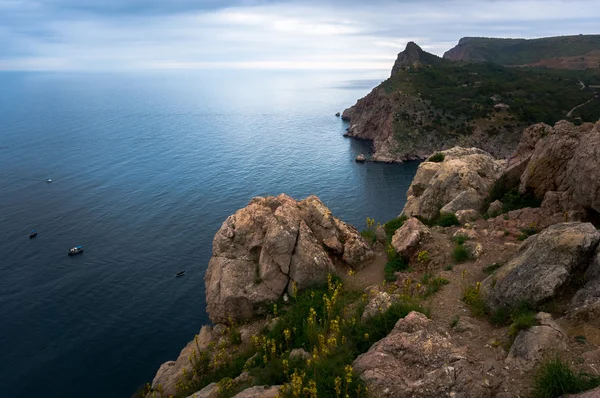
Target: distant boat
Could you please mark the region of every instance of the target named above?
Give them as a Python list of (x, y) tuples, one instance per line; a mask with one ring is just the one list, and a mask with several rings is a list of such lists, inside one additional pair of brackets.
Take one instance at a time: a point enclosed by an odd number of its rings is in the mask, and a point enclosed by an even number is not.
[(52, 181), (52, 179), (47, 179), (46, 181), (47, 183), (51, 183)]
[(185, 272), (187, 271), (183, 270), (185, 271), (181, 271), (177, 273), (176, 273), (175, 277), (180, 277), (185, 276)]
[(38, 234), (36, 230), (32, 230), (30, 233), (30, 234), (29, 238), (31, 239), (37, 236), (37, 234)]
[(75, 246), (69, 250), (68, 255), (72, 256), (83, 252), (83, 247), (81, 246)]

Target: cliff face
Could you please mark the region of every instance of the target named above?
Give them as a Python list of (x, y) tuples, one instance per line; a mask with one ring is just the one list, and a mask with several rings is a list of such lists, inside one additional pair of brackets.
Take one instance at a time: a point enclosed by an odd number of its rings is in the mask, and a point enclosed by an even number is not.
[(575, 36), (564, 36), (533, 39), (509, 39), (470, 37), (462, 38), (456, 46), (445, 53), (443, 58), (451, 61), (474, 62), (490, 62), (502, 65), (521, 66), (540, 66), (563, 69), (575, 69), (600, 68), (596, 51), (600, 50), (600, 35), (577, 35)]
[(399, 53), (391, 72), (392, 76), (402, 70), (406, 70), (412, 68), (418, 68), (422, 65), (434, 65), (439, 64), (444, 61), (435, 55), (425, 52), (414, 42), (409, 42), (403, 52)]
[[(522, 131), (528, 125), (541, 122), (553, 124), (562, 119), (593, 122), (600, 118), (600, 110), (598, 106), (600, 75), (593, 70), (573, 71), (534, 70), (504, 66), (486, 62), (454, 62), (428, 53), (412, 42), (398, 55), (390, 77), (357, 103), (343, 112), (342, 118), (350, 123), (346, 136), (373, 141), (373, 153), (370, 161), (399, 162), (406, 160), (426, 158), (434, 152), (457, 146), (481, 148), (496, 157), (508, 157), (516, 147)], [(561, 53), (564, 43), (585, 43), (578, 49), (586, 49), (595, 39), (584, 37), (537, 41), (533, 44), (523, 39), (494, 39), (466, 38), (445, 55), (450, 58), (476, 60), (507, 60), (534, 61), (542, 54)], [(590, 63), (580, 60), (571, 62), (564, 58), (550, 62), (584, 66)], [(522, 50), (512, 51), (519, 46), (533, 51), (525, 57)], [(558, 50), (554, 53), (546, 47), (556, 43)]]

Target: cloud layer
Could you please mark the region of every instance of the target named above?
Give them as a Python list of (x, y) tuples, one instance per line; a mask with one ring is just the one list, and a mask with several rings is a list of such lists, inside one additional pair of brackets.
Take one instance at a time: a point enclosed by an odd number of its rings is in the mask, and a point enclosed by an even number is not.
[(429, 51), (440, 55), (464, 36), (519, 37), (527, 38), (582, 33), (597, 33), (600, 10), (595, 0), (560, 1), (556, 0), (447, 0), (395, 1), (373, 0), (272, 1), (110, 0), (0, 0), (0, 70), (121, 70), (144, 69), (212, 68), (387, 69), (408, 41), (413, 40)]

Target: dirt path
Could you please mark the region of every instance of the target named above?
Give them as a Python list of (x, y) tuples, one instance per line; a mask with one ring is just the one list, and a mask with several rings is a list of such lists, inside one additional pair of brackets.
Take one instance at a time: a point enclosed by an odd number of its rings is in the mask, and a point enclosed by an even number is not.
[(566, 117), (571, 118), (574, 111), (579, 108), (588, 104), (592, 102), (595, 98), (591, 98), (591, 99), (581, 104), (576, 106), (569, 111), (566, 115)]

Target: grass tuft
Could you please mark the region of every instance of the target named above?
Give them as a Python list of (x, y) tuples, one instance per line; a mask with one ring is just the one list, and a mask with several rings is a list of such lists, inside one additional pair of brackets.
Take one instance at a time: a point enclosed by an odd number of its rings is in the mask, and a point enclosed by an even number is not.
[(573, 371), (567, 362), (562, 360), (559, 356), (547, 360), (540, 365), (535, 376), (533, 398), (557, 398), (567, 394), (574, 394), (592, 389), (600, 385), (600, 377), (591, 375), (584, 373), (577, 373)]
[(466, 261), (470, 259), (471, 255), (469, 251), (463, 244), (459, 244), (457, 243), (452, 253), (452, 257), (456, 263), (461, 263)]

